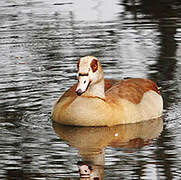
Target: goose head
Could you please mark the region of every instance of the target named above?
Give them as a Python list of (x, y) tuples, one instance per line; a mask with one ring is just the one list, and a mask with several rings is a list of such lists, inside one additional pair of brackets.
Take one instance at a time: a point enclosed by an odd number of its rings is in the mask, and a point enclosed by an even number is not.
[[(93, 88), (91, 91), (91, 87), (94, 88), (96, 84), (98, 85), (102, 80), (104, 83), (104, 77), (102, 67), (100, 63), (96, 57), (90, 56), (86, 56), (82, 58), (78, 61), (78, 84), (76, 90), (77, 95), (80, 96), (84, 93), (90, 91), (90, 94), (88, 95), (94, 95)], [(96, 89), (95, 90), (96, 92)]]

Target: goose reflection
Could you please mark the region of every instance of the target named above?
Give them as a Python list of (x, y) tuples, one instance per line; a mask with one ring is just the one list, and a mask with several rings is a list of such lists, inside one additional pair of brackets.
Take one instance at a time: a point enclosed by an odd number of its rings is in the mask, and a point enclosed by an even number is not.
[(119, 148), (123, 148), (123, 150), (127, 152), (131, 152), (135, 150), (151, 143), (151, 140), (159, 136), (162, 131), (163, 127), (163, 122), (162, 118), (159, 118), (139, 123), (131, 124), (121, 125), (110, 127), (78, 127), (66, 126), (53, 122), (53, 127), (56, 133), (62, 139), (66, 141), (70, 145), (78, 149), (80, 154), (82, 158), (82, 162), (78, 162), (79, 171), (81, 180), (103, 179), (104, 171), (104, 162), (105, 148), (108, 146)]

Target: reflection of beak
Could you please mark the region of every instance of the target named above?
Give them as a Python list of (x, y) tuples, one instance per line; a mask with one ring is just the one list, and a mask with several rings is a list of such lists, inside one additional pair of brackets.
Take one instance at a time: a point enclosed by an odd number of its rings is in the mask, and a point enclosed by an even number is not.
[(90, 83), (89, 77), (87, 76), (79, 76), (79, 82), (76, 89), (76, 92), (78, 96), (82, 95), (88, 88)]
[[(91, 171), (91, 167), (86, 164), (81, 163), (83, 164), (82, 165), (78, 165), (79, 169), (79, 171), (81, 178), (90, 178)], [(79, 163), (79, 162), (78, 161), (78, 163)]]

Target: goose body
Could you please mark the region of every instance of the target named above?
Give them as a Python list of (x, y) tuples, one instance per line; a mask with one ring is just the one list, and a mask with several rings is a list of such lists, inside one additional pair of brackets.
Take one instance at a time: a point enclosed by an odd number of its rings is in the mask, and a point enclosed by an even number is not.
[(163, 107), (163, 101), (157, 86), (153, 81), (146, 79), (137, 78), (133, 79), (117, 80), (104, 79), (102, 67), (99, 61), (95, 57), (91, 56), (87, 56), (80, 59), (78, 63), (78, 83), (73, 86), (64, 93), (57, 101), (54, 106), (52, 115), (54, 121), (67, 125), (82, 126), (112, 126), (122, 124), (134, 123), (143, 121), (159, 117), (162, 115)]

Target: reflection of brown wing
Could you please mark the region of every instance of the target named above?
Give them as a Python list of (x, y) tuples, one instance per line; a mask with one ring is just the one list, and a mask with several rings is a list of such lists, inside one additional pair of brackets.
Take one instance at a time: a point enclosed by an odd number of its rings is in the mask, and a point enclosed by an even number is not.
[[(140, 102), (145, 92), (152, 90), (159, 94), (160, 94), (159, 90), (156, 84), (152, 81), (147, 79), (136, 78), (134, 79), (128, 79), (120, 81), (117, 83), (116, 84), (113, 82), (112, 81), (108, 83), (111, 87), (107, 90), (106, 95), (108, 98), (109, 99), (113, 97), (113, 96), (117, 96), (117, 98), (127, 99), (128, 100), (135, 104), (141, 103)], [(110, 83), (112, 82), (113, 84)]]
[(141, 138), (133, 138), (135, 139), (131, 139), (130, 141), (122, 143), (118, 142), (114, 142), (114, 141), (110, 143), (110, 146), (113, 147), (117, 147), (119, 146), (123, 148), (127, 148), (131, 149), (132, 148), (137, 148), (135, 149), (141, 148), (147, 145), (149, 145), (151, 140), (145, 140)]
[(69, 144), (79, 149), (79, 151), (85, 151), (85, 153), (88, 152), (92, 151), (100, 153), (102, 149), (106, 147), (106, 146), (121, 147), (138, 147), (144, 144), (146, 144), (150, 142), (148, 141), (159, 136), (161, 131), (162, 131), (163, 126), (163, 122), (162, 118), (157, 118), (151, 120), (140, 123), (121, 125), (110, 127), (80, 127), (68, 126), (60, 125), (59, 123), (53, 122), (53, 127), (56, 133), (64, 140), (68, 141)]

